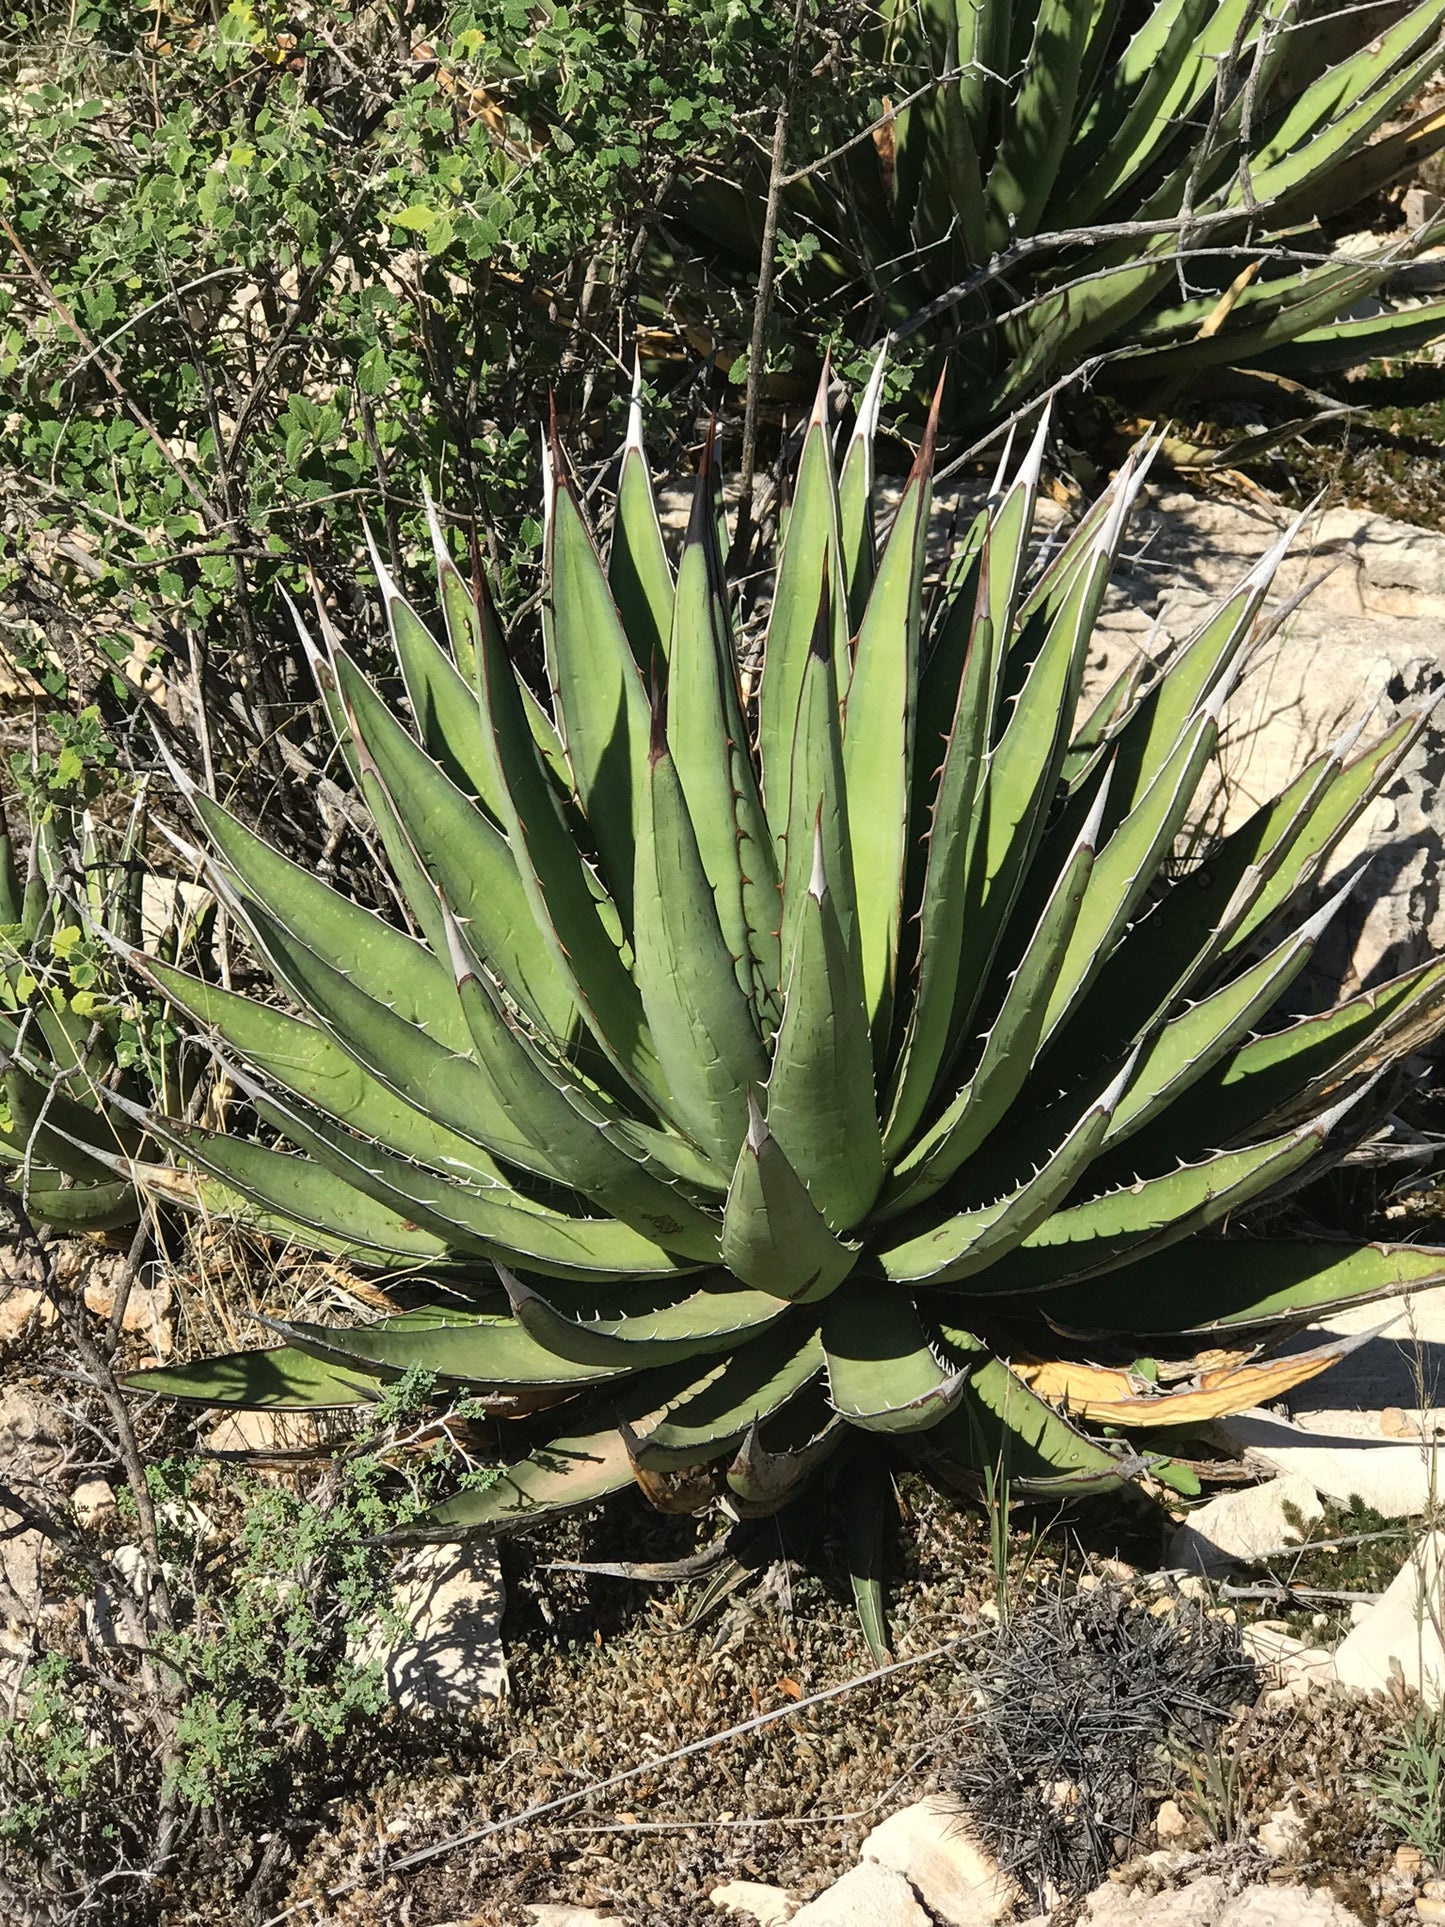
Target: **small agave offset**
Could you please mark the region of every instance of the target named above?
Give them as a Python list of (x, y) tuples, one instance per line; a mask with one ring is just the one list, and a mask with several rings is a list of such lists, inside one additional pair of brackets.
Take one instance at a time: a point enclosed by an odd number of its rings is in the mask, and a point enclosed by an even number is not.
[[(742, 674), (719, 544), (721, 492), (709, 449), (676, 566), (666, 553), (634, 411), (605, 567), (555, 444), (549, 462), (543, 627), (549, 702), (520, 676), (481, 583), (468, 586), (433, 522), (445, 648), (377, 564), (410, 715), (382, 696), (330, 633), (314, 667), (343, 755), (373, 817), (409, 928), (357, 906), (197, 792), (211, 878), (294, 1006), (256, 1003), (132, 952), (136, 967), (210, 1033), (269, 1134), (264, 1142), (146, 1118), (190, 1169), (201, 1205), (396, 1276), (411, 1308), (359, 1328), (283, 1325), (284, 1346), (135, 1375), (133, 1385), (211, 1404), (328, 1407), (362, 1402), (411, 1367), (480, 1404), (516, 1442), (497, 1478), (439, 1506), (427, 1524), (441, 1539), (528, 1520), (636, 1483), (664, 1509), (777, 1509), (839, 1444), (901, 1447), (957, 1488), (1068, 1495), (1144, 1476), (1194, 1490), (1173, 1429), (1276, 1395), (1339, 1355), (1339, 1345), (1276, 1359), (1269, 1346), (1327, 1307), (1445, 1278), (1445, 1251), (1213, 1235), (1231, 1214), (1311, 1175), (1375, 1121), (1364, 1092), (1442, 1021), (1445, 963), (1433, 963), (1318, 1015), (1270, 1024), (1335, 905), (1310, 901), (1333, 849), (1408, 752), (1422, 718), (1404, 719), (1363, 753), (1324, 752), (1240, 827), (1183, 855), (1231, 686), (1268, 627), (1262, 612), (1281, 544), (1158, 670), (1143, 664), (1075, 722), (1089, 641), (1145, 463), (1130, 461), (1065, 542), (1030, 561), (1043, 432), (939, 568), (929, 558), (932, 434), (926, 438), (884, 542), (874, 545), (876, 376), (840, 463), (821, 398), (803, 440), (756, 683)], [(877, 1638), (877, 1570), (859, 1558), (854, 1585)]]

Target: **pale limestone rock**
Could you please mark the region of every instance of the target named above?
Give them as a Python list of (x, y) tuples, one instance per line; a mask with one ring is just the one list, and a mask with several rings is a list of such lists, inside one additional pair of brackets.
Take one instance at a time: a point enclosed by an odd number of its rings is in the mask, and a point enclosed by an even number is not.
[(1107, 1882), (1087, 1898), (1081, 1918), (1086, 1927), (1213, 1927), (1226, 1900), (1225, 1882), (1218, 1876), (1206, 1876), (1188, 1885), (1147, 1897), (1116, 1882)]
[[(126, 1298), (122, 1319), (122, 1331), (141, 1336), (149, 1343), (158, 1361), (168, 1357), (173, 1349), (173, 1317), (174, 1295), (169, 1284), (162, 1279), (148, 1287), (133, 1283)], [(86, 1306), (97, 1318), (109, 1320), (115, 1308), (117, 1289), (114, 1282), (104, 1279), (95, 1279), (85, 1287), (84, 1296)]]
[(54, 1307), (43, 1292), (37, 1288), (14, 1286), (0, 1294), (0, 1344), (14, 1341), (22, 1336), (35, 1320), (45, 1326), (53, 1324), (55, 1317)]
[(115, 1492), (107, 1481), (97, 1479), (82, 1482), (72, 1493), (71, 1503), (76, 1519), (83, 1528), (92, 1528), (113, 1516), (116, 1510)]
[(1291, 1886), (1259, 1886), (1247, 1889), (1228, 1902), (1219, 1915), (1217, 1927), (1359, 1927), (1358, 1918), (1325, 1890)]
[(205, 1439), (206, 1450), (218, 1453), (274, 1454), (304, 1450), (314, 1446), (322, 1434), (315, 1415), (310, 1412), (276, 1411), (235, 1411), (220, 1417)]
[(594, 1909), (578, 1906), (543, 1903), (525, 1906), (523, 1910), (536, 1927), (626, 1927), (626, 1923), (618, 1916), (603, 1914)]
[(399, 1707), (465, 1712), (506, 1695), (507, 1669), (499, 1631), (505, 1593), (496, 1547), (488, 1540), (465, 1546), (425, 1546), (397, 1563), (391, 1606), (406, 1628), (397, 1636), (381, 1625), (373, 1628), (357, 1646), (358, 1664), (381, 1660), (390, 1697)]
[(936, 1918), (954, 1927), (985, 1927), (1010, 1912), (1016, 1898), (1015, 1884), (1002, 1874), (993, 1858), (969, 1833), (956, 1807), (933, 1795), (891, 1816), (867, 1836), (859, 1855), (903, 1874)]
[(864, 1859), (833, 1885), (794, 1915), (792, 1927), (933, 1927), (928, 1914), (922, 1908), (908, 1882), (900, 1874), (873, 1861)]
[(1224, 1879), (1208, 1874), (1184, 1887), (1148, 1896), (1109, 1882), (1088, 1898), (1082, 1918), (1086, 1927), (1358, 1927), (1357, 1919), (1326, 1892), (1297, 1886), (1257, 1886), (1231, 1897)]
[(1345, 1501), (1357, 1496), (1388, 1519), (1415, 1516), (1430, 1510), (1439, 1493), (1445, 1492), (1445, 1463), (1436, 1470), (1436, 1448), (1420, 1443), (1397, 1444), (1378, 1438), (1319, 1434), (1257, 1409), (1215, 1421), (1220, 1432), (1252, 1463), (1284, 1475), (1298, 1475), (1325, 1496)]
[(1310, 1646), (1287, 1632), (1250, 1625), (1240, 1634), (1244, 1650), (1271, 1683), (1269, 1698), (1276, 1694), (1286, 1699), (1303, 1699), (1311, 1690), (1331, 1684), (1335, 1678), (1333, 1654), (1323, 1648)]
[(1258, 1828), (1255, 1837), (1260, 1848), (1273, 1859), (1284, 1859), (1302, 1843), (1305, 1833), (1305, 1824), (1297, 1809), (1291, 1805), (1286, 1805), (1272, 1811)]
[(1300, 1539), (1300, 1532), (1286, 1517), (1287, 1506), (1308, 1523), (1323, 1517), (1323, 1507), (1313, 1486), (1299, 1474), (1289, 1474), (1260, 1485), (1222, 1494), (1190, 1514), (1173, 1537), (1167, 1557), (1168, 1567), (1212, 1575), (1275, 1552)]
[(1445, 1704), (1445, 1533), (1437, 1530), (1421, 1541), (1371, 1613), (1349, 1633), (1335, 1653), (1335, 1671), (1342, 1684), (1367, 1692), (1386, 1689), (1397, 1668), (1406, 1685), (1418, 1691), (1427, 1705)]
[(784, 1888), (744, 1879), (726, 1883), (712, 1890), (709, 1897), (713, 1905), (724, 1911), (757, 1923), (757, 1927), (783, 1927), (792, 1920), (799, 1907), (799, 1901)]
[(1155, 1817), (1155, 1833), (1160, 1842), (1180, 1839), (1187, 1831), (1188, 1821), (1178, 1803), (1172, 1799), (1166, 1799), (1160, 1806)]

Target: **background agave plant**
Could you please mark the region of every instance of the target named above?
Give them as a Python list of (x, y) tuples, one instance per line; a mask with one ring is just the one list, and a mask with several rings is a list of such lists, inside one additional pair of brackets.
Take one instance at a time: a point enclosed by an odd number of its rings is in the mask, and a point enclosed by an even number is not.
[[(393, 1274), (410, 1307), (358, 1329), (280, 1323), (281, 1346), (136, 1375), (133, 1385), (214, 1405), (345, 1406), (416, 1367), (502, 1421), (517, 1443), (506, 1469), (430, 1515), (438, 1538), (523, 1521), (636, 1482), (664, 1509), (776, 1509), (844, 1439), (902, 1445), (963, 1490), (1005, 1476), (1014, 1492), (1093, 1492), (1141, 1475), (1195, 1489), (1169, 1448), (1180, 1427), (1280, 1392), (1338, 1356), (1338, 1345), (1276, 1358), (1269, 1347), (1328, 1306), (1445, 1277), (1445, 1251), (1205, 1236), (1232, 1213), (1308, 1176), (1372, 1120), (1363, 1092), (1440, 1020), (1445, 963), (1257, 1035), (1340, 899), (1305, 913), (1329, 854), (1415, 740), (1413, 715), (1359, 755), (1340, 745), (1229, 834), (1177, 856), (1217, 741), (1222, 703), (1259, 638), (1277, 548), (1164, 664), (1120, 681), (1075, 722), (1089, 639), (1146, 461), (1130, 461), (1065, 542), (1030, 562), (1044, 430), (939, 567), (929, 564), (931, 427), (880, 549), (871, 456), (876, 378), (837, 473), (822, 395), (803, 442), (760, 663), (742, 673), (719, 548), (720, 496), (709, 451), (675, 573), (660, 530), (634, 412), (609, 559), (601, 562), (558, 448), (548, 462), (543, 631), (550, 704), (519, 675), (479, 577), (469, 587), (432, 523), (449, 650), (437, 642), (377, 561), (412, 726), (325, 629), (314, 667), (341, 746), (386, 848), (406, 928), (355, 905), (194, 790), (211, 879), (296, 1007), (256, 1003), (132, 951), (135, 966), (209, 1032), (275, 1143), (127, 1113), (191, 1166), (202, 1205)], [(878, 1638), (876, 1572), (861, 1558), (854, 1579)], [(1142, 1446), (1082, 1428), (1144, 1427)]]
[[(1408, 350), (1445, 333), (1445, 303), (1434, 300), (1394, 310), (1371, 298), (1437, 230), (1335, 255), (1331, 235), (1340, 214), (1389, 186), (1445, 144), (1445, 119), (1437, 105), (1389, 127), (1441, 66), (1442, 0), (1360, 16), (1283, 0), (1161, 0), (1149, 6), (1078, 5), (1069, 0), (894, 0), (886, 8), (884, 62), (903, 105), (893, 119), (825, 165), (802, 152), (782, 200), (780, 232), (795, 243), (779, 296), (784, 325), (817, 336), (849, 313), (868, 331), (922, 332), (961, 372), (950, 413), (959, 423), (999, 417), (1096, 353), (1109, 383), (1161, 385), (1223, 363), (1309, 376)], [(754, 162), (750, 177), (693, 181), (686, 214), (726, 260), (756, 270), (768, 184), (766, 165)]]
[(97, 1157), (139, 1156), (145, 1148), (142, 1130), (102, 1101), (102, 1089), (137, 1100), (151, 1092), (147, 1042), (106, 957), (82, 925), (109, 927), (137, 946), (142, 939), (142, 807), (138, 804), (123, 835), (107, 839), (84, 810), (60, 800), (23, 826), (24, 879), (11, 836), (0, 825), (0, 1180), (20, 1196), (31, 1219), (62, 1233), (114, 1230), (137, 1222), (141, 1203), (130, 1179)]

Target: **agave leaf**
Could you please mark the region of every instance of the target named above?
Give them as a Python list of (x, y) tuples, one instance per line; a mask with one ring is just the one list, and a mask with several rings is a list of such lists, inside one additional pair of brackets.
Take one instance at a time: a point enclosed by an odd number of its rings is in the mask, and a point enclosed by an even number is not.
[(838, 507), (826, 417), (826, 369), (803, 445), (766, 634), (758, 697), (758, 746), (767, 816), (775, 835), (781, 837), (789, 825), (795, 731), (809, 654), (821, 645), (815, 639), (821, 599), (827, 610), (826, 642), (834, 658), (835, 683), (843, 681), (846, 638), (841, 634), (844, 603), (838, 589), (840, 575)]
[(1354, 761), (1331, 775), (1327, 790), (1320, 796), (1290, 840), (1285, 860), (1274, 866), (1245, 914), (1235, 921), (1219, 952), (1224, 957), (1238, 952), (1280, 912), (1306, 881), (1315, 876), (1339, 841), (1392, 776), (1417, 742), (1429, 711), (1405, 716)]
[[(1445, 1009), (1445, 964), (1437, 961), (1341, 1004), (1331, 1011), (1309, 1016), (1243, 1044), (1230, 1060), (1196, 1082), (1189, 1104), (1191, 1130), (1227, 1143), (1247, 1129), (1284, 1120), (1304, 1107), (1315, 1090), (1335, 1087), (1352, 1074), (1370, 1067), (1379, 1053), (1388, 1061), (1396, 1028), (1404, 1028), (1403, 1049), (1414, 1049), (1438, 1029)], [(1175, 1139), (1177, 1127), (1171, 1132), (1160, 1127), (1159, 1143), (1167, 1148)]]
[(724, 1264), (743, 1281), (778, 1298), (804, 1304), (827, 1295), (850, 1273), (858, 1257), (859, 1246), (836, 1236), (788, 1160), (750, 1093), (748, 1128), (727, 1197), (719, 1249)]
[(1326, 372), (1362, 366), (1371, 361), (1410, 354), (1435, 343), (1445, 326), (1445, 298), (1364, 317), (1345, 317), (1318, 328), (1304, 330), (1284, 344), (1251, 357), (1251, 365), (1280, 375), (1312, 378)]
[(867, 1215), (883, 1182), (884, 1164), (876, 1110), (872, 1057), (859, 961), (845, 943), (828, 886), (821, 832), (815, 829), (814, 867), (806, 903), (795, 923), (781, 1022), (775, 1039), (768, 1088), (767, 1124), (817, 1209), (836, 1233), (845, 1232)]
[(443, 964), (423, 945), (330, 888), (320, 878), (284, 857), (193, 787), (186, 792), (241, 896), (243, 912), (250, 902), (262, 906), (278, 926), (325, 955), (369, 1000), (386, 1004), (397, 1019), (449, 1049), (466, 1049), (467, 1033), (450, 977)]
[[(575, 1021), (576, 1000), (532, 914), (527, 893), (505, 834), (457, 788), (440, 767), (417, 745), (346, 657), (337, 657), (336, 668), (340, 691), (353, 719), (356, 740), (373, 762), (384, 793), (431, 883), (470, 934), (473, 945), (536, 1023), (551, 1034), (566, 1039)], [(469, 696), (473, 716), (481, 729), (474, 696)], [(494, 789), (499, 789), (494, 758), (491, 773)]]
[(994, 1489), (1016, 1496), (1066, 1496), (1113, 1490), (1128, 1481), (1136, 1468), (1121, 1450), (1089, 1439), (1024, 1384), (1015, 1373), (966, 1330), (944, 1325), (941, 1334), (952, 1349), (975, 1363), (965, 1379), (958, 1407), (913, 1443), (918, 1458), (945, 1481), (962, 1479), (977, 1494), (991, 1478)]
[(1049, 1294), (1047, 1316), (1064, 1331), (1104, 1331), (1145, 1337), (1251, 1331), (1315, 1320), (1351, 1303), (1423, 1289), (1445, 1280), (1445, 1248), (1354, 1244), (1335, 1241), (1196, 1238), (1079, 1286), (1067, 1286)]
[(846, 1487), (844, 1551), (852, 1595), (870, 1655), (876, 1665), (885, 1666), (891, 1658), (882, 1582), (886, 1525), (890, 1508), (896, 1505), (891, 1476), (880, 1455), (866, 1454), (852, 1466)]
[(726, 1362), (699, 1376), (691, 1387), (670, 1397), (655, 1421), (644, 1423), (633, 1443), (633, 1455), (644, 1470), (663, 1471), (707, 1461), (736, 1449), (754, 1424), (763, 1422), (818, 1377), (823, 1365), (823, 1351), (814, 1321), (796, 1312), (768, 1329)]
[(855, 424), (846, 449), (838, 485), (840, 548), (849, 632), (856, 634), (862, 621), (876, 572), (874, 513), (875, 489), (874, 441), (877, 427), (888, 346), (886, 339), (879, 349), (866, 387), (858, 405)]
[[(758, 1292), (736, 1291), (725, 1294), (738, 1317), (734, 1325), (719, 1321), (718, 1293), (699, 1292), (661, 1306), (644, 1298), (640, 1312), (631, 1311), (627, 1294), (615, 1297), (588, 1318), (572, 1316), (504, 1268), (500, 1272), (514, 1315), (525, 1331), (550, 1353), (587, 1365), (622, 1366), (632, 1371), (731, 1350), (743, 1334), (754, 1335), (784, 1314), (787, 1306)], [(697, 1325), (690, 1324), (689, 1311), (696, 1311)]]
[[(491, 731), (501, 784), (504, 824), (533, 917), (606, 1057), (630, 1085), (663, 1116), (669, 1115), (662, 1075), (645, 1020), (641, 997), (599, 913), (599, 897), (537, 754), (511, 667), (484, 635), (478, 659), (481, 700)], [(618, 898), (616, 875), (609, 877), (612, 898), (622, 915), (632, 896), (634, 851), (634, 773), (629, 765), (626, 804), (626, 899)], [(597, 600), (583, 595), (564, 623), (570, 652), (582, 651), (576, 625)], [(637, 680), (631, 657), (615, 677), (600, 669), (605, 697)], [(584, 528), (580, 531), (591, 565), (579, 564), (568, 579), (575, 584), (598, 565)], [(556, 520), (563, 523), (576, 512), (559, 507)], [(606, 658), (612, 646), (604, 637), (596, 653)], [(645, 770), (646, 741), (644, 737), (639, 768)], [(622, 857), (614, 850), (613, 871)]]
[(372, 997), (359, 987), (354, 974), (327, 962), (254, 904), (242, 919), (272, 970), (293, 996), (377, 1078), (415, 1108), (422, 1109), (452, 1131), (475, 1139), (486, 1151), (561, 1183), (551, 1158), (517, 1126), (494, 1075), (466, 1049), (470, 1038), (458, 1003), (463, 1039), (444, 1045), (401, 1015), (402, 994), (387, 1002)]
[(455, 1387), (507, 1390), (513, 1387), (577, 1388), (628, 1375), (626, 1367), (585, 1363), (562, 1358), (537, 1342), (512, 1315), (429, 1306), (380, 1319), (371, 1325), (336, 1328), (300, 1321), (268, 1320), (275, 1332), (315, 1356), (391, 1379), (411, 1370), (422, 1370)]
[(779, 908), (777, 858), (750, 755), (716, 528), (713, 445), (710, 437), (700, 466), (678, 580), (667, 692), (666, 730), (705, 871), (715, 893), (718, 917), (742, 987), (758, 1004), (760, 1019), (773, 1018), (780, 971), (778, 940)]
[(503, 1180), (501, 1168), (477, 1142), (447, 1128), (422, 1108), (403, 1099), (318, 1026), (240, 994), (204, 982), (158, 960), (130, 950), (125, 960), (165, 995), (169, 1002), (207, 1027), (250, 1064), (295, 1095), (399, 1156), (438, 1168), (473, 1184)]
[[(936, 1121), (894, 1166), (895, 1186), (888, 1212), (928, 1197), (953, 1176), (999, 1123), (1022, 1087), (1034, 1063), (1047, 1006), (1047, 995), (1069, 946), (1091, 872), (1107, 794), (1102, 790), (1010, 981), (967, 1082)], [(911, 1125), (904, 1113), (890, 1121), (888, 1150), (903, 1142)]]
[[(381, 588), (393, 642), (421, 746), (454, 786), (466, 796), (478, 802), (495, 824), (500, 812), (494, 765), (473, 687), (397, 589), (373, 544), (372, 558)], [(444, 592), (467, 594), (449, 558), (442, 574)], [(432, 516), (434, 546), (441, 535)], [(359, 673), (352, 667), (352, 681), (360, 681)]]
[(1320, 935), (1354, 887), (1354, 878), (1291, 936), (1228, 985), (1196, 1003), (1166, 1025), (1147, 1050), (1134, 1081), (1119, 1104), (1104, 1141), (1105, 1150), (1137, 1132), (1225, 1056), (1255, 1022), (1276, 1004), (1307, 962)]
[(1033, 232), (1052, 194), (1068, 146), (1093, 9), (1074, 0), (1039, 0), (1033, 19), (1033, 43), (1023, 67), (1002, 142), (988, 178), (988, 242), (993, 249), (1004, 247), (1013, 231)]
[(1060, 226), (1088, 225), (1159, 156), (1216, 81), (1219, 60), (1228, 53), (1257, 0), (1168, 0), (1152, 7), (1112, 73), (1107, 74), (1081, 129), (1073, 191), (1066, 191), (1057, 213)]
[(655, 666), (667, 664), (673, 625), (674, 582), (665, 549), (642, 437), (641, 353), (634, 362), (633, 392), (617, 490), (617, 504), (608, 563), (608, 584), (637, 664), (644, 677), (652, 677)]
[(1219, 709), (1227, 686), (1219, 684), (1141, 799), (1114, 831), (1094, 861), (1072, 937), (1058, 970), (1044, 1018), (1040, 1049), (1044, 1047), (1091, 983), (1151, 883), (1163, 857), (1178, 835), (1206, 764), (1217, 742)]
[(1283, 1133), (1239, 1151), (1224, 1152), (1058, 1211), (1010, 1252), (1005, 1262), (976, 1280), (973, 1291), (1027, 1293), (1098, 1275), (1170, 1245), (1216, 1222), (1298, 1170), (1318, 1149), (1329, 1122), (1325, 1120), (1303, 1130)]
[(825, 873), (843, 941), (851, 952), (858, 948), (858, 925), (851, 832), (843, 757), (843, 737), (835, 663), (829, 644), (831, 619), (826, 592), (817, 607), (812, 646), (805, 663), (795, 724), (790, 797), (783, 868), (780, 937), (780, 958), (791, 959), (796, 941), (795, 923), (805, 914), (813, 877), (815, 848), (821, 837)]
[(144, 1394), (160, 1394), (190, 1404), (258, 1411), (306, 1411), (342, 1409), (370, 1403), (378, 1396), (378, 1381), (366, 1373), (337, 1367), (289, 1345), (269, 1349), (246, 1351), (131, 1372), (122, 1381), (127, 1389)]
[(912, 972), (912, 994), (895, 1063), (885, 1147), (890, 1157), (906, 1142), (924, 1112), (951, 1043), (966, 932), (972, 923), (983, 881), (982, 864), (968, 860), (975, 847), (975, 809), (984, 770), (995, 678), (997, 639), (987, 609), (989, 596), (988, 549), (980, 557), (968, 651), (957, 684), (957, 705), (941, 748), (942, 760), (930, 798), (926, 843), (915, 843), (906, 892), (907, 902), (917, 905)]
[(799, 1395), (770, 1421), (766, 1430), (755, 1421), (740, 1444), (725, 1474), (733, 1508), (744, 1518), (770, 1516), (796, 1496), (813, 1473), (842, 1443), (847, 1429), (820, 1397), (810, 1404), (807, 1395)]
[(860, 1429), (885, 1433), (909, 1433), (929, 1428), (957, 1404), (967, 1374), (943, 1362), (910, 1297), (882, 1293), (876, 1281), (855, 1278), (829, 1299), (823, 1318), (822, 1331), (830, 1402), (842, 1418)]
[(886, 1049), (896, 987), (918, 682), (922, 591), (933, 459), (942, 390), (940, 386), (881, 561), (858, 635), (846, 706), (843, 754), (864, 988), (878, 1056)]
[(1108, 572), (1108, 554), (1097, 554), (1087, 570), (1081, 570), (1063, 608), (1048, 626), (1046, 637), (1031, 666), (1000, 740), (990, 757), (971, 862), (982, 866), (978, 909), (972, 918), (955, 1007), (953, 1033), (956, 1039), (966, 1026), (1019, 893), (1042, 828), (1045, 808), (1054, 794), (1068, 740), (1063, 718), (1072, 714), (1082, 674), (1084, 654), (1096, 618)]
[[(638, 667), (559, 451), (554, 451), (555, 493), (544, 544), (551, 595), (548, 666), (558, 726), (572, 772), (575, 790), (601, 858), (607, 887), (627, 928), (631, 923), (632, 854), (637, 788), (649, 740), (649, 707)], [(494, 652), (487, 666), (484, 699), (499, 735), (514, 731), (509, 705), (503, 710), (501, 666)], [(519, 809), (533, 786), (519, 794), (516, 746), (509, 742), (508, 786)], [(529, 829), (537, 836), (545, 825), (528, 810)], [(555, 861), (559, 853), (552, 839), (548, 846)]]
[(692, 1268), (656, 1242), (614, 1218), (571, 1217), (541, 1208), (502, 1183), (481, 1191), (436, 1177), (372, 1144), (359, 1141), (314, 1115), (308, 1116), (259, 1092), (241, 1073), (232, 1072), (239, 1086), (247, 1091), (259, 1115), (347, 1183), (461, 1249), (565, 1279), (614, 1279), (675, 1274)]
[(0, 1160), (0, 1179), (20, 1194), (32, 1223), (44, 1225), (65, 1236), (118, 1229), (135, 1223), (140, 1212), (135, 1187), (129, 1178), (66, 1182), (59, 1172), (35, 1165), (29, 1174)]
[[(1255, 199), (1261, 203), (1281, 197), (1310, 179), (1338, 156), (1358, 149), (1370, 132), (1413, 95), (1420, 84), (1439, 63), (1440, 14), (1436, 0), (1426, 0), (1385, 30), (1360, 52), (1330, 68), (1307, 87), (1251, 157), (1250, 183)], [(1231, 185), (1230, 200), (1243, 200), (1238, 181)]]
[(570, 1182), (603, 1209), (682, 1255), (707, 1259), (716, 1255), (716, 1222), (663, 1177), (647, 1167), (645, 1152), (630, 1147), (624, 1121), (611, 1121), (599, 1095), (586, 1093), (564, 1067), (526, 1037), (468, 951), (454, 923), (447, 929), (459, 998), (477, 1047), (510, 1113), (536, 1145), (547, 1145), (548, 1160), (567, 1171)]
[(685, 1129), (706, 1155), (725, 1166), (734, 1161), (747, 1127), (747, 1094), (766, 1077), (766, 1057), (747, 994), (741, 986), (719, 922), (713, 890), (705, 873), (683, 789), (658, 715), (641, 792), (636, 853), (635, 976), (665, 1086)]
[(343, 1243), (354, 1237), (359, 1247), (385, 1251), (416, 1262), (447, 1262), (451, 1254), (448, 1241), (366, 1194), (319, 1163), (195, 1125), (157, 1119), (152, 1121), (153, 1134), (190, 1162), (263, 1209)]
[(485, 1530), (499, 1530), (557, 1512), (580, 1508), (632, 1483), (633, 1473), (629, 1450), (615, 1426), (555, 1439), (521, 1460), (507, 1465), (485, 1484), (466, 1489), (453, 1498), (429, 1509), (410, 1536), (450, 1542)]
[(937, 1285), (983, 1274), (1040, 1225), (1046, 1230), (1063, 1215), (1057, 1208), (1092, 1161), (1133, 1066), (1128, 1067), (1099, 1095), (1043, 1164), (993, 1202), (941, 1218), (926, 1229), (914, 1231), (879, 1247), (876, 1255), (886, 1277), (896, 1282)]

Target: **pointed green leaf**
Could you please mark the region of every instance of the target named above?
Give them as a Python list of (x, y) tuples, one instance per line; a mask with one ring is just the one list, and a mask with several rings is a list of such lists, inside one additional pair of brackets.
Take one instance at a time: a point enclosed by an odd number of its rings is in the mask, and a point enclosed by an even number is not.
[(879, 1285), (877, 1281), (855, 1278), (830, 1298), (823, 1315), (822, 1333), (830, 1401), (841, 1417), (861, 1429), (893, 1434), (922, 1431), (937, 1423), (957, 1404), (966, 1375), (942, 1360), (911, 1299)]
[(811, 1198), (750, 1096), (750, 1122), (727, 1197), (720, 1248), (723, 1263), (743, 1281), (778, 1297), (804, 1304), (825, 1296), (850, 1273), (860, 1248), (837, 1237)]

